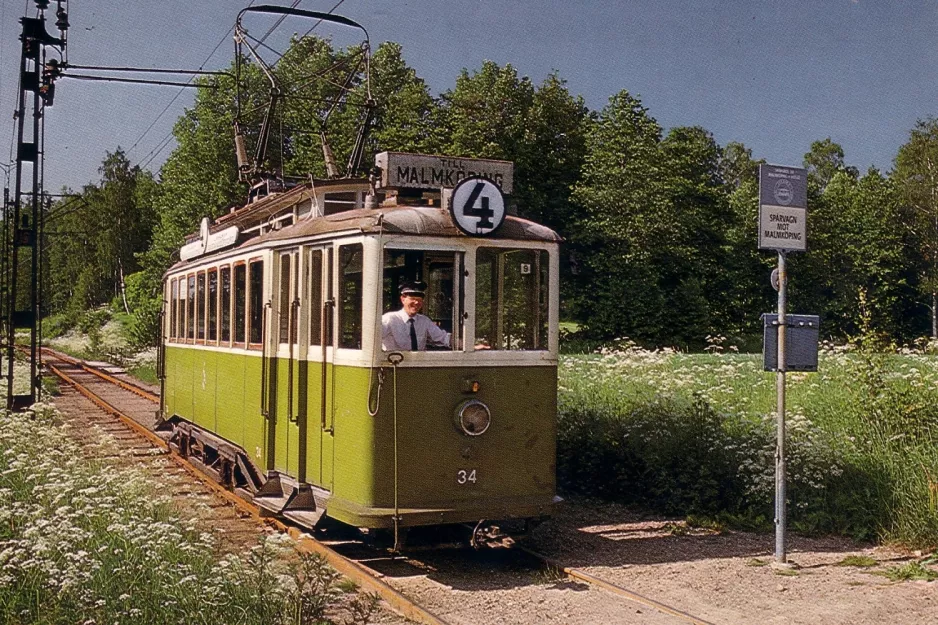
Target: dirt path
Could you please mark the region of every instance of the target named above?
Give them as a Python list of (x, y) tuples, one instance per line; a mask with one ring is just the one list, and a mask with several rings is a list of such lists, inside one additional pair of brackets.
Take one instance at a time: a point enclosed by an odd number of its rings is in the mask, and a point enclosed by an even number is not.
[[(768, 565), (773, 559), (774, 535), (730, 532), (718, 535), (705, 531), (688, 530), (683, 524), (641, 516), (622, 507), (592, 502), (569, 501), (555, 519), (537, 529), (530, 544), (549, 556), (714, 623), (727, 624), (844, 624), (857, 625), (891, 623), (907, 625), (938, 623), (938, 582), (911, 581), (894, 582), (880, 574), (889, 567), (906, 564), (912, 558), (891, 549), (863, 546), (838, 538), (807, 539), (794, 536), (789, 541), (790, 560), (800, 567), (786, 575)], [(838, 565), (849, 555), (872, 557), (878, 564), (867, 568)]]

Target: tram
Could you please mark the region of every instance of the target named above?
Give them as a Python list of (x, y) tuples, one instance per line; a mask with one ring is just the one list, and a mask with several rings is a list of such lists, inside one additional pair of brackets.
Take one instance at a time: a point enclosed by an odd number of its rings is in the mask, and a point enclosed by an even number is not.
[[(271, 512), (313, 529), (325, 516), (359, 528), (394, 529), (433, 525), (535, 521), (550, 515), (555, 501), (555, 460), (558, 342), (558, 235), (548, 228), (507, 213), (504, 197), (511, 195), (513, 168), (510, 162), (384, 152), (378, 155), (371, 179), (314, 180), (263, 196), (213, 221), (206, 219), (180, 250), (180, 260), (165, 273), (161, 353), (161, 429), (173, 445), (229, 487)], [(400, 309), (402, 284), (424, 282), (423, 313), (448, 335), (448, 344), (417, 350), (390, 348), (382, 343), (384, 313)]]

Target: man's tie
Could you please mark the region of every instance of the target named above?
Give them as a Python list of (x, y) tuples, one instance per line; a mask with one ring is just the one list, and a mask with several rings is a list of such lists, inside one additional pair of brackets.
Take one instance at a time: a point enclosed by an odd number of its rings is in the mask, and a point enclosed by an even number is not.
[(414, 319), (410, 317), (407, 322), (409, 325), (409, 330), (411, 346), (411, 351), (417, 351), (418, 349), (417, 335), (416, 335)]

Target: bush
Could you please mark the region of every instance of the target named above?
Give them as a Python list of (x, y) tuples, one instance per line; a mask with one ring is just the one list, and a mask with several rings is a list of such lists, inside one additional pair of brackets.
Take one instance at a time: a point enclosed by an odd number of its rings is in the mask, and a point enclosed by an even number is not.
[(96, 356), (100, 354), (102, 343), (102, 330), (105, 324), (111, 319), (112, 315), (111, 311), (105, 307), (100, 309), (92, 310), (86, 312), (79, 318), (78, 325), (79, 330), (87, 336), (89, 341), (89, 351), (92, 356)]
[(70, 316), (64, 313), (57, 313), (42, 320), (42, 332), (44, 338), (57, 338), (63, 336), (76, 325), (76, 320)]
[(138, 272), (127, 276), (125, 281), (128, 303), (131, 313), (131, 317), (127, 327), (128, 339), (132, 346), (137, 349), (158, 345), (159, 339), (159, 316), (162, 305), (161, 293), (148, 285), (146, 276), (144, 272)]
[[(558, 430), (558, 481), (563, 489), (641, 505), (663, 513), (725, 518), (740, 526), (765, 526), (774, 517), (775, 376), (762, 372), (759, 357), (740, 355), (682, 355), (667, 351), (644, 351), (628, 343), (592, 356), (562, 357)], [(789, 374), (787, 418), (787, 486), (789, 526), (803, 532), (835, 532), (861, 539), (886, 539), (917, 547), (938, 545), (938, 384), (938, 361), (921, 353), (901, 356), (833, 352), (821, 355), (821, 374)]]

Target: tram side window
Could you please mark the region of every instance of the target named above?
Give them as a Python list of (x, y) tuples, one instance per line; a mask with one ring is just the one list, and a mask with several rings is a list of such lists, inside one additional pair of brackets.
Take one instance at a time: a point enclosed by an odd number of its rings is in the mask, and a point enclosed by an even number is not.
[(205, 308), (206, 298), (206, 277), (205, 272), (200, 272), (197, 277), (197, 300), (196, 305), (197, 323), (197, 339), (201, 340), (205, 340), (206, 320)]
[(170, 323), (169, 338), (176, 338), (177, 334), (178, 285), (177, 279), (172, 279), (170, 285)]
[(186, 320), (186, 277), (180, 277), (178, 281), (178, 287), (177, 328), (176, 338), (179, 340), (184, 340), (185, 336)]
[(323, 259), (323, 254), (322, 250), (313, 250), (310, 255), (309, 289), (310, 305), (310, 325), (309, 340), (311, 345), (321, 345), (322, 335), (322, 317), (323, 299), (322, 295)]
[(195, 335), (196, 286), (196, 280), (194, 275), (190, 275), (188, 278), (187, 317), (187, 326), (186, 339), (194, 339)]
[[(441, 328), (452, 335), (459, 345), (463, 332), (463, 281), (456, 279), (463, 271), (463, 253), (439, 251), (409, 250), (386, 249), (384, 258), (383, 293), (383, 313), (401, 309), (400, 286), (408, 282), (421, 281), (426, 283), (426, 294), (424, 299), (422, 312)], [(450, 349), (439, 347), (429, 346), (428, 349)]]
[(209, 341), (217, 341), (218, 337), (217, 331), (218, 325), (218, 273), (217, 269), (211, 269), (208, 274), (208, 320), (207, 337)]
[(246, 337), (246, 267), (243, 263), (235, 266), (234, 275), (235, 306), (234, 307), (234, 324), (235, 342), (244, 344)]
[(292, 256), (288, 254), (283, 254), (280, 258), (280, 271), (279, 278), (280, 282), (279, 315), (279, 343), (285, 343), (292, 342), (291, 329), (291, 303), (290, 294), (291, 272), (291, 264)]
[(476, 340), (494, 349), (505, 350), (543, 350), (548, 348), (548, 279), (549, 265), (547, 252), (542, 250), (520, 249), (480, 248), (477, 253), (476, 272)]
[(220, 306), (220, 337), (221, 341), (226, 343), (231, 340), (231, 273), (230, 267), (221, 267), (220, 276), (221, 281), (220, 296), (221, 303)]
[(363, 264), (362, 259), (364, 247), (360, 244), (340, 246), (339, 253), (339, 305), (338, 309), (339, 341), (339, 347), (354, 349), (360, 349), (362, 340), (362, 293), (363, 279), (362, 274)]
[(263, 261), (258, 260), (249, 263), (249, 339), (251, 343), (261, 343), (263, 334)]

